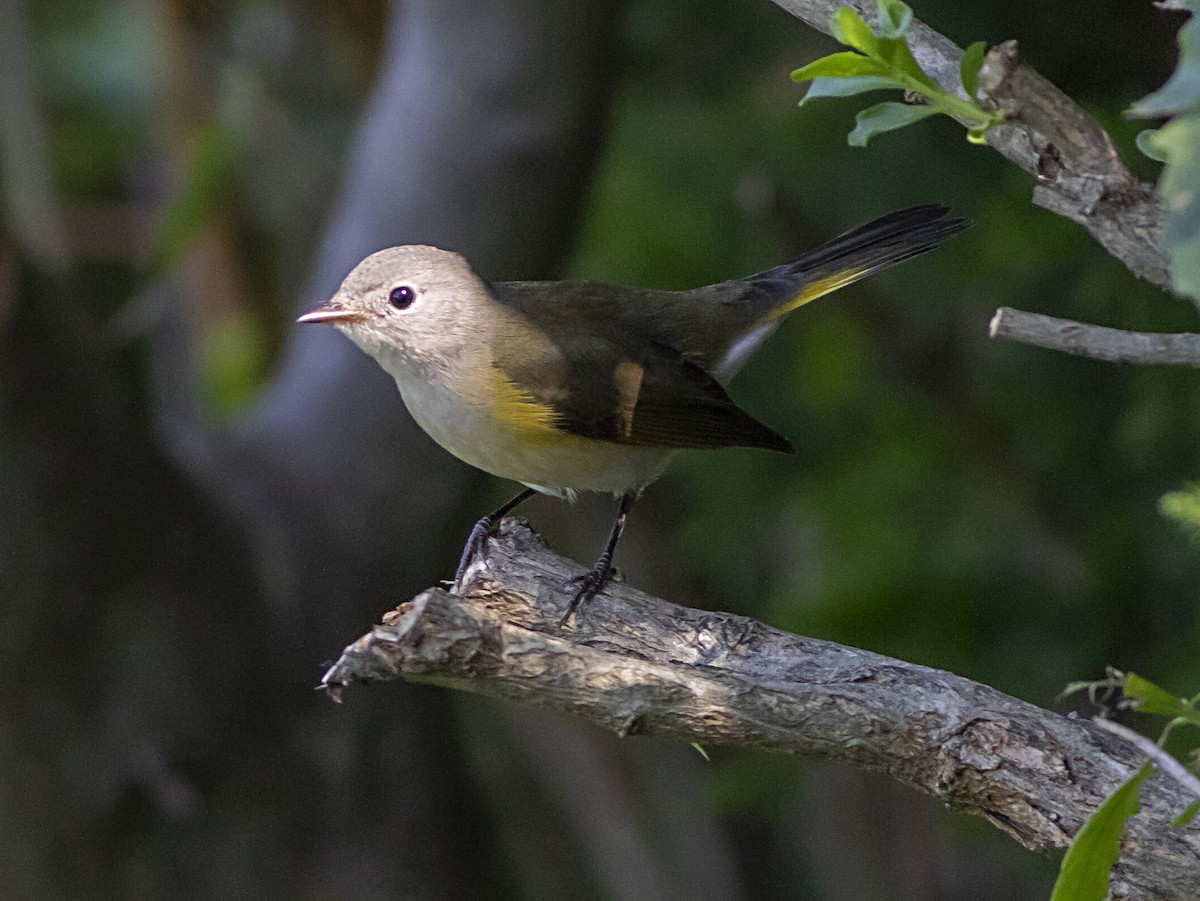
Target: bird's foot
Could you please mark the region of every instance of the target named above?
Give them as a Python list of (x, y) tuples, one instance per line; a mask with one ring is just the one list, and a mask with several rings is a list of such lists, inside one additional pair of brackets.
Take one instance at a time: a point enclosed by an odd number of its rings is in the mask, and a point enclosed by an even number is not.
[(453, 584), (457, 588), (461, 588), (466, 574), (470, 566), (477, 556), (482, 561), (486, 563), (488, 554), (488, 541), (495, 533), (498, 523), (490, 516), (484, 516), (474, 525), (464, 546)]
[(488, 541), (497, 531), (504, 517), (535, 493), (534, 489), (526, 487), (522, 492), (492, 513), (479, 519), (472, 529), (463, 550), (453, 584), (456, 590), (461, 590), (463, 580), (474, 559), (478, 556), (486, 565), (488, 552)]
[(583, 603), (589, 601), (602, 590), (616, 576), (616, 571), (610, 564), (608, 559), (602, 558), (593, 568), (582, 574), (567, 581), (567, 586), (578, 585), (579, 587), (559, 623), (560, 630), (576, 610)]

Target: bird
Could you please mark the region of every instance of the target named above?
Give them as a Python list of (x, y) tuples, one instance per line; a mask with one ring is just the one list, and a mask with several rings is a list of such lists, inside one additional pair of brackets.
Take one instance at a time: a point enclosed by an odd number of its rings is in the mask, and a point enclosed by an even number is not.
[(794, 454), (792, 443), (734, 403), (725, 386), (788, 315), (809, 302), (930, 250), (968, 226), (941, 204), (926, 204), (891, 213), (845, 233), (793, 261), (744, 277), (683, 291), (618, 286), (592, 281), (487, 281), (459, 253), (425, 245), (396, 246), (373, 253), (353, 268), (331, 300), (299, 317), (298, 323), (332, 323), (392, 376), (413, 419), (437, 444), (472, 466), (525, 486), (518, 495), (474, 524), (461, 555), (454, 582), (459, 585), (476, 556), (486, 561), (487, 544), (503, 517), (537, 492), (573, 501), (580, 490), (614, 494), (618, 513), (596, 564), (570, 583), (577, 586), (559, 624), (605, 588), (613, 573), (612, 558), (634, 502), (679, 450), (747, 447)]

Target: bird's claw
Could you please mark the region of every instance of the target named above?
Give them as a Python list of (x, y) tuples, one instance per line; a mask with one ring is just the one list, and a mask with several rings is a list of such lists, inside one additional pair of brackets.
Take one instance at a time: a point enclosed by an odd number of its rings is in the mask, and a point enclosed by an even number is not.
[(458, 587), (462, 586), (465, 576), (473, 561), (478, 557), (482, 562), (486, 563), (488, 556), (488, 541), (495, 531), (495, 525), (487, 517), (477, 522), (472, 529), (464, 546), (453, 584)]
[(573, 577), (566, 582), (567, 586), (579, 584), (579, 587), (559, 622), (560, 630), (576, 610), (580, 604), (589, 601), (605, 587), (615, 574), (615, 570), (606, 563), (603, 567), (597, 566), (580, 575)]

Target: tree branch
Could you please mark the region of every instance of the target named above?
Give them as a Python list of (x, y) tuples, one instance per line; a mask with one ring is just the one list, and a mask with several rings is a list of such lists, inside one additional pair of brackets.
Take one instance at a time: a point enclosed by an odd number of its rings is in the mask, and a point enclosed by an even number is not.
[[(526, 526), (509, 519), (489, 546), (488, 562), (473, 565), (459, 594), (431, 588), (387, 615), (381, 624), (347, 648), (322, 683), (336, 700), (352, 681), (406, 680), (440, 685), (567, 712), (624, 735), (643, 734), (709, 745), (728, 744), (828, 758), (887, 774), (964, 812), (979, 814), (1030, 849), (1064, 848), (1099, 804), (1143, 762), (1137, 752), (1089, 722), (1049, 712), (962, 677), (853, 648), (781, 632), (747, 618), (684, 608), (615, 583), (559, 630), (557, 624), (571, 595), (562, 586), (582, 568), (550, 553)], [(1175, 783), (1155, 778), (1143, 790), (1143, 812), (1130, 821), (1113, 881), (1114, 899), (1193, 899), (1200, 880), (1200, 827), (1172, 830), (1168, 823), (1187, 806)]]
[(1200, 334), (1186, 333), (1156, 333), (1125, 331), (1016, 310), (1006, 307), (998, 309), (989, 326), (989, 337), (1005, 339), (1111, 362), (1153, 365), (1167, 365), (1200, 367)]
[[(1125, 264), (1136, 275), (1166, 289), (1171, 289), (1166, 255), (1160, 240), (1164, 213), (1154, 195), (1154, 187), (1134, 177), (1124, 165), (1110, 136), (1092, 116), (1034, 70), (1018, 62), (1016, 41), (1010, 41), (989, 50), (979, 76), (980, 98), (1005, 112), (1007, 124), (987, 131), (989, 145), (1037, 179), (1032, 202), (1083, 225), (1108, 252)], [(945, 88), (962, 91), (958, 73), (963, 51), (947, 38), (915, 19), (909, 31), (909, 47), (924, 70)], [(817, 30), (830, 34), (830, 21), (838, 6), (853, 5), (872, 22), (875, 10), (860, 0), (773, 0), (778, 5)]]

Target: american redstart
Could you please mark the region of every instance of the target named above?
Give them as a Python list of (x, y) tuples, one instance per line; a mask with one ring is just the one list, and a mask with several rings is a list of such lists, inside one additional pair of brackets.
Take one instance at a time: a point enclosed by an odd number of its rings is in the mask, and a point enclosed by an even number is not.
[(457, 253), (422, 245), (393, 247), (370, 255), (351, 272), (330, 302), (298, 318), (301, 323), (333, 323), (393, 376), (412, 417), (440, 445), (472, 466), (528, 486), (519, 495), (475, 524), (464, 549), (455, 579), (460, 582), (476, 552), (486, 556), (486, 542), (504, 516), (536, 492), (572, 499), (578, 490), (609, 492), (620, 497), (619, 511), (602, 555), (580, 583), (563, 619), (610, 580), (612, 555), (635, 497), (660, 475), (676, 449), (744, 446), (793, 453), (789, 441), (736, 406), (723, 387), (788, 314), (810, 301), (929, 250), (967, 226), (940, 205), (924, 205), (893, 213), (846, 233), (797, 260), (747, 277), (685, 291), (654, 290), (582, 281), (488, 283)]

